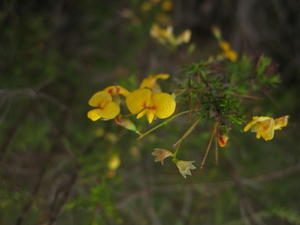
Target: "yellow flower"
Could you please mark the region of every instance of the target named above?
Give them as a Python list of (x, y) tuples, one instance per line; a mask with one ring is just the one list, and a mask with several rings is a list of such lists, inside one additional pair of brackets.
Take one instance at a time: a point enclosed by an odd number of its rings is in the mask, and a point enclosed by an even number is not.
[(114, 170), (118, 169), (121, 163), (121, 162), (120, 158), (118, 154), (113, 154), (109, 160), (107, 166), (110, 170)]
[(213, 25), (211, 29), (213, 34), (217, 40), (221, 40), (222, 38), (222, 34), (220, 29), (218, 28), (220, 27), (214, 26)]
[(175, 162), (178, 169), (182, 176), (186, 179), (187, 174), (188, 175), (191, 175), (191, 171), (189, 171), (197, 168), (193, 165), (194, 161), (188, 161), (176, 160)]
[(225, 147), (227, 145), (229, 138), (230, 137), (226, 134), (219, 134), (217, 138), (218, 143), (220, 147)]
[(230, 51), (226, 51), (223, 53), (226, 59), (227, 57), (230, 61), (235, 62), (237, 61), (238, 56), (236, 52), (232, 50), (228, 50)]
[(179, 35), (177, 41), (178, 39), (178, 44), (184, 43), (188, 43), (190, 41), (192, 33), (191, 34), (191, 30), (188, 29), (184, 31)]
[(173, 155), (173, 153), (169, 151), (170, 150), (156, 148), (152, 153), (152, 155), (156, 157), (155, 160), (155, 162), (161, 162), (161, 166), (162, 165), (164, 164), (164, 160), (169, 157)]
[(175, 36), (173, 33), (173, 27), (171, 26), (166, 27), (168, 28), (162, 28), (156, 24), (154, 24), (151, 29), (149, 34), (159, 42), (164, 45), (175, 47), (181, 44), (189, 42), (191, 37), (191, 32), (190, 30), (186, 30), (176, 37)]
[(219, 45), (222, 49), (224, 52), (230, 50), (231, 48), (230, 44), (228, 42), (224, 41), (219, 41)]
[(153, 24), (153, 25), (150, 31), (150, 35), (154, 38), (158, 40), (159, 42), (164, 43), (169, 42), (174, 39), (173, 32), (173, 28), (170, 26), (169, 25), (166, 29), (162, 28), (156, 24)]
[(164, 80), (169, 78), (170, 75), (168, 74), (159, 74), (155, 75), (151, 75), (144, 79), (143, 80), (140, 86), (140, 88), (149, 88), (155, 91), (160, 91), (160, 88), (156, 81), (158, 80), (156, 79), (164, 79)]
[(256, 132), (256, 138), (262, 138), (267, 141), (273, 139), (275, 130), (279, 130), (283, 127), (287, 126), (288, 120), (288, 116), (284, 116), (274, 120), (273, 118), (264, 116), (260, 117), (255, 116), (244, 128), (245, 133), (247, 131), (251, 128), (251, 132)]
[(120, 86), (110, 86), (106, 87), (103, 91), (104, 91), (108, 93), (113, 96), (120, 95), (120, 94), (124, 96), (127, 96), (129, 93), (130, 92), (126, 89)]
[(237, 53), (233, 50), (232, 49), (229, 43), (225, 41), (218, 41), (219, 45), (222, 49), (223, 50), (223, 54), (222, 55), (226, 58), (233, 62), (236, 62), (238, 57)]
[(100, 91), (93, 95), (90, 99), (88, 103), (91, 106), (96, 108), (91, 110), (87, 112), (87, 117), (94, 121), (95, 121), (101, 118), (106, 119), (112, 119), (116, 117), (120, 112), (120, 109), (118, 104), (112, 101), (112, 96), (104, 91)]
[(132, 114), (137, 114), (138, 119), (146, 115), (149, 123), (152, 123), (153, 119), (156, 117), (163, 119), (168, 117), (172, 115), (175, 111), (176, 103), (174, 99), (171, 95), (164, 93), (158, 92), (160, 93), (154, 93), (148, 89), (139, 89), (132, 92), (126, 96), (126, 103), (129, 110)]

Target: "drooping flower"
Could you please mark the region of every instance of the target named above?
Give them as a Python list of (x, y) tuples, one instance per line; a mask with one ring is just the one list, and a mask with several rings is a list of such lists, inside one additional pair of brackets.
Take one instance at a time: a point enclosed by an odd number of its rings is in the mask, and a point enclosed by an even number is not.
[(252, 119), (244, 128), (245, 132), (249, 130), (251, 127), (251, 131), (256, 133), (256, 138), (262, 138), (267, 141), (273, 139), (275, 130), (279, 130), (283, 127), (287, 126), (288, 120), (288, 116), (284, 116), (274, 120), (273, 118), (264, 116), (260, 117), (255, 116)]
[(112, 101), (112, 96), (104, 91), (100, 91), (93, 95), (90, 99), (88, 103), (91, 106), (96, 108), (89, 111), (88, 110), (87, 117), (92, 120), (95, 121), (101, 118), (106, 119), (112, 119), (116, 117), (120, 112), (120, 108), (118, 104)]
[(218, 134), (217, 139), (218, 145), (221, 147), (225, 147), (227, 145), (229, 138), (230, 137), (226, 134)]
[(173, 155), (174, 154), (170, 151), (169, 150), (156, 148), (152, 153), (152, 155), (156, 157), (154, 161), (157, 162), (161, 162), (161, 166), (162, 165), (164, 164), (164, 160), (169, 157)]
[(137, 114), (138, 119), (146, 115), (149, 123), (152, 123), (153, 119), (156, 117), (163, 119), (168, 117), (172, 115), (175, 111), (176, 103), (173, 97), (169, 94), (160, 92), (158, 93), (154, 93), (149, 89), (139, 89), (132, 92), (126, 96), (126, 103), (129, 110), (132, 114)]
[(168, 74), (159, 74), (155, 75), (151, 75), (144, 79), (143, 80), (141, 83), (140, 88), (149, 88), (153, 90), (154, 91), (160, 91), (160, 87), (157, 83), (157, 79), (164, 79), (162, 80), (168, 79), (170, 75)]
[(188, 175), (191, 175), (191, 170), (195, 169), (197, 168), (193, 165), (194, 161), (190, 161), (176, 160), (175, 163), (180, 172), (182, 176), (186, 179), (187, 174)]

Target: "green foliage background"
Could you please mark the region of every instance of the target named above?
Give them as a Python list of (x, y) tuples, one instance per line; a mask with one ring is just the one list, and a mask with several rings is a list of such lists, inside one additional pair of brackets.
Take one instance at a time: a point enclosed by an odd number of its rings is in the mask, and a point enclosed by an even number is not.
[[(156, 225), (205, 224), (235, 225), (240, 224), (300, 224), (299, 163), (299, 82), (299, 17), (297, 1), (254, 1), (250, 4), (243, 1), (173, 1), (174, 9), (168, 13), (178, 31), (188, 28), (192, 30), (192, 46), (179, 47), (176, 51), (170, 51), (149, 38), (149, 30), (160, 8), (155, 8), (148, 12), (142, 12), (141, 5), (146, 1), (136, 0), (108, 1), (29, 1), (5, 0), (0, 3), (0, 207), (0, 224), (79, 224), (152, 224)], [(211, 34), (210, 27), (215, 24), (220, 25), (225, 37), (239, 53), (245, 54), (237, 64), (228, 64), (226, 70), (232, 79), (243, 80), (242, 76), (251, 76), (251, 63), (257, 61), (260, 55), (267, 55), (273, 58), (272, 70), (280, 72), (282, 82), (278, 84), (278, 77), (270, 79), (259, 68), (256, 76), (260, 77), (259, 82), (243, 83), (234, 89), (238, 93), (264, 86), (263, 91), (258, 93), (259, 100), (245, 100), (245, 119), (257, 114), (277, 117), (287, 114), (291, 116), (288, 127), (276, 133), (274, 140), (267, 142), (255, 139), (252, 133), (242, 134), (238, 125), (231, 129), (229, 146), (219, 150), (219, 166), (214, 165), (213, 154), (209, 155), (205, 169), (193, 171), (193, 176), (183, 180), (172, 161), (167, 161), (163, 167), (153, 161), (152, 150), (157, 147), (169, 149), (191, 124), (189, 116), (182, 117), (137, 142), (135, 135), (108, 121), (91, 122), (86, 117), (88, 99), (95, 92), (111, 84), (120, 84), (133, 91), (144, 77), (151, 73), (171, 73), (171, 82), (162, 82), (163, 89), (170, 90), (186, 84), (181, 82), (185, 77), (183, 66), (194, 62), (189, 71), (200, 62), (205, 61), (208, 56), (219, 52), (216, 41)], [(183, 143), (180, 158), (187, 160), (195, 160), (198, 168), (205, 150), (212, 125), (209, 120), (204, 120)], [(120, 154), (121, 164), (114, 176), (109, 176), (107, 164), (113, 154)], [(145, 120), (134, 121), (145, 131), (150, 127)], [(194, 48), (193, 53), (186, 50)]]

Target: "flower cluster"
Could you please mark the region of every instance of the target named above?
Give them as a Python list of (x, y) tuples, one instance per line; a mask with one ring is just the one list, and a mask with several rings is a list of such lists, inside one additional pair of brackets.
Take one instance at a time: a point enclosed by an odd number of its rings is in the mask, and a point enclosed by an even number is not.
[(224, 58), (228, 59), (233, 62), (236, 62), (238, 58), (238, 54), (233, 50), (231, 46), (228, 42), (223, 40), (221, 31), (220, 30), (218, 27), (213, 27), (212, 30), (213, 34), (217, 40), (218, 42), (219, 47), (221, 48), (223, 52), (218, 56), (218, 59), (222, 59)]
[(110, 86), (94, 94), (88, 102), (90, 106), (95, 107), (95, 108), (87, 112), (87, 117), (94, 121), (101, 119), (107, 120), (116, 118), (115, 120), (117, 124), (135, 132), (138, 133), (134, 124), (129, 120), (120, 115), (120, 105), (123, 100), (122, 95), (125, 99), (125, 102), (128, 109), (132, 114), (137, 115), (138, 119), (144, 116), (146, 116), (150, 124), (156, 117), (163, 119), (170, 116), (175, 112), (176, 104), (174, 97), (169, 94), (161, 92), (161, 88), (157, 83), (157, 79), (169, 79), (169, 74), (158, 74), (147, 77), (143, 80), (139, 88), (139, 89), (130, 92), (122, 86)]
[(163, 28), (156, 24), (154, 24), (151, 29), (150, 31), (150, 35), (160, 43), (160, 44), (171, 47), (176, 47), (182, 44), (187, 43), (190, 41), (191, 37), (191, 32), (189, 29), (185, 30), (177, 36), (174, 35), (172, 26), (169, 26), (165, 28)]
[[(214, 122), (208, 142), (201, 161), (199, 165), (200, 169), (204, 168), (205, 163), (212, 148), (215, 148), (215, 163), (218, 164), (218, 149), (227, 147), (230, 139), (229, 132), (233, 124), (241, 125), (245, 122), (240, 107), (243, 98), (254, 99), (258, 97), (246, 94), (248, 86), (241, 88), (227, 88), (236, 85), (235, 81), (240, 79), (237, 74), (226, 71), (223, 67), (223, 63), (229, 63), (239, 65), (244, 63), (242, 59), (238, 61), (238, 54), (233, 50), (228, 42), (224, 41), (220, 30), (216, 26), (213, 30), (214, 35), (218, 41), (218, 45), (223, 51), (220, 55), (207, 60), (191, 64), (185, 68), (188, 76), (187, 81), (181, 84), (180, 89), (176, 89), (175, 91), (182, 101), (188, 103), (188, 110), (177, 113), (173, 117), (176, 107), (175, 94), (171, 94), (163, 92), (157, 80), (165, 80), (169, 78), (169, 74), (161, 74), (151, 75), (142, 80), (137, 90), (129, 91), (121, 86), (110, 86), (94, 94), (88, 102), (90, 106), (95, 107), (86, 114), (93, 122), (100, 119), (107, 120), (114, 119), (116, 124), (134, 132), (139, 135), (138, 139), (140, 139), (162, 126), (168, 123), (179, 116), (186, 114), (190, 114), (192, 124), (178, 140), (173, 146), (174, 151), (159, 148), (155, 148), (152, 154), (155, 157), (154, 162), (160, 162), (163, 166), (165, 159), (171, 159), (178, 169), (180, 173), (185, 179), (196, 167), (193, 160), (186, 161), (177, 158), (181, 146), (183, 142), (193, 131), (203, 119), (212, 119)], [(254, 116), (251, 121), (246, 124), (244, 128), (244, 132), (249, 131), (256, 132), (256, 138), (262, 138), (266, 141), (272, 140), (276, 130), (280, 130), (288, 125), (289, 116), (287, 115), (275, 119), (265, 116)], [(191, 30), (186, 30), (178, 35), (174, 35), (172, 26), (163, 28), (154, 23), (150, 32), (151, 36), (161, 44), (174, 49), (181, 44), (189, 42), (191, 37)], [(133, 122), (128, 118), (128, 113), (123, 113), (123, 106), (126, 106), (127, 110), (138, 119), (145, 117), (150, 125), (156, 118), (163, 119), (170, 118), (142, 133), (141, 134)], [(265, 74), (266, 69), (271, 61), (265, 58), (252, 69), (259, 75), (257, 79)], [(113, 172), (119, 166), (119, 162), (116, 157), (112, 157), (109, 166)], [(273, 81), (265, 78), (262, 84), (273, 84)], [(220, 79), (221, 75), (228, 76), (226, 80)], [(211, 60), (219, 62), (213, 64)], [(229, 61), (222, 61), (227, 58)], [(223, 82), (228, 82), (225, 86)]]

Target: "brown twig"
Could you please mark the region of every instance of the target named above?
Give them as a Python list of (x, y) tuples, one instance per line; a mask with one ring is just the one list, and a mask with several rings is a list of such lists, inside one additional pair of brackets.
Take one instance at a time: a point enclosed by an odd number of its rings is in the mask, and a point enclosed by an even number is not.
[(218, 165), (219, 159), (219, 154), (218, 145), (217, 138), (215, 138), (215, 164)]
[(176, 147), (181, 144), (184, 139), (193, 131), (200, 121), (200, 118), (195, 121), (194, 122), (190, 128), (189, 126), (189, 128), (178, 141), (174, 144), (173, 143), (173, 147)]
[(216, 121), (212, 130), (211, 136), (206, 149), (205, 153), (200, 165), (200, 169), (203, 169), (204, 166), (208, 155), (209, 151), (210, 150), (213, 139), (215, 136), (218, 124), (218, 120), (217, 123)]

